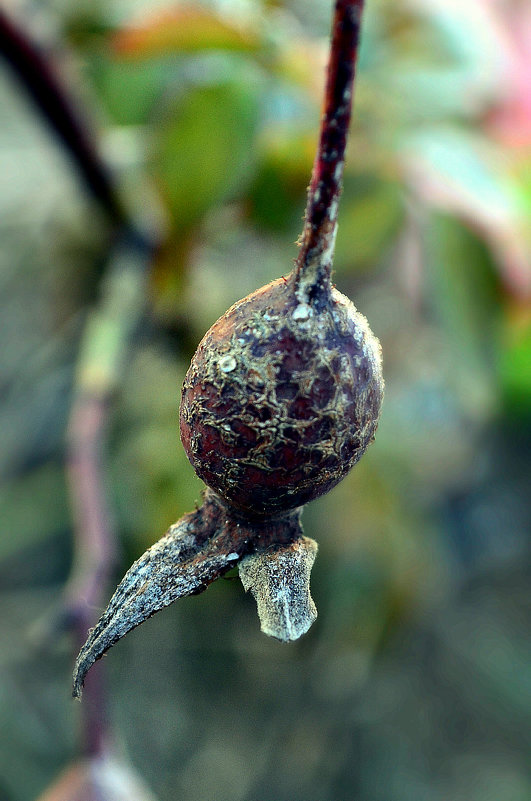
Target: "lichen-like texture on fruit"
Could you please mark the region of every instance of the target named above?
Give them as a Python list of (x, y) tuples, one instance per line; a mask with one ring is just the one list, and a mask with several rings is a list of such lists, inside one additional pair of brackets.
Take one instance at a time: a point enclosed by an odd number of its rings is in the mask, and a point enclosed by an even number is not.
[(198, 347), (184, 381), (180, 419), (182, 441), (192, 465), (204, 482), (247, 517), (277, 514), (299, 506), (327, 492), (343, 478), (363, 454), (374, 436), (383, 395), (380, 346), (364, 318), (347, 298), (333, 288), (315, 303), (300, 303), (290, 277), (272, 282), (232, 306), (209, 330)]

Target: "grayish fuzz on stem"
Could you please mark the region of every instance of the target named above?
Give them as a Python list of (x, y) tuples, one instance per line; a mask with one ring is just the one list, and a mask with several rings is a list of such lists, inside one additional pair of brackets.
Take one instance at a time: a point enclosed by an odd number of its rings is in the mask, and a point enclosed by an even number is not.
[(318, 547), (315, 541), (306, 537), (302, 537), (287, 545), (275, 545), (264, 551), (253, 554), (245, 558), (239, 565), (240, 578), (246, 591), (251, 591), (256, 600), (262, 632), (284, 642), (296, 640), (308, 631), (317, 616), (317, 611), (309, 590), (311, 568), (315, 560)]

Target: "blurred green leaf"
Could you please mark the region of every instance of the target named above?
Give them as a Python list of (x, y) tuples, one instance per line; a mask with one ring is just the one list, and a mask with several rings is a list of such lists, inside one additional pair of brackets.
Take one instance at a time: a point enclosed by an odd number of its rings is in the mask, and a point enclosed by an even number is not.
[(216, 85), (197, 88), (186, 95), (169, 114), (157, 132), (154, 153), (154, 171), (172, 217), (179, 229), (185, 229), (196, 223), (210, 207), (240, 190), (252, 173), (254, 162), (254, 137), (258, 120), (258, 86), (249, 82), (232, 81)]
[(499, 366), (501, 382), (506, 399), (512, 412), (516, 412), (520, 416), (529, 417), (531, 406), (531, 321), (529, 311), (524, 309), (522, 314), (509, 315), (505, 322), (504, 328), (501, 339), (502, 347)]
[(367, 180), (356, 180), (346, 177), (344, 193), (338, 219), (338, 229), (334, 267), (337, 272), (355, 267), (376, 265), (398, 232), (403, 214), (402, 190), (399, 184), (371, 178)]
[(0, 536), (0, 560), (4, 559), (29, 545), (34, 545), (64, 529), (69, 523), (64, 472), (59, 465), (47, 464), (23, 476), (18, 477), (0, 488), (0, 516), (4, 530), (15, 536)]
[(118, 125), (137, 125), (146, 123), (154, 109), (158, 107), (162, 93), (174, 77), (177, 70), (176, 64), (167, 59), (151, 60), (141, 63), (113, 58), (108, 52), (100, 52), (92, 60), (89, 70), (100, 99), (111, 122)]
[(491, 412), (496, 401), (494, 378), (495, 346), (500, 318), (497, 296), (498, 286), (489, 256), (484, 244), (454, 218), (432, 213), (426, 228), (425, 240), (427, 273), (429, 293), (435, 314), (443, 328), (445, 337), (455, 352), (455, 389), (459, 392), (462, 405), (478, 419)]
[(306, 130), (296, 130), (286, 126), (277, 125), (270, 127), (262, 137), (259, 146), (259, 164), (256, 177), (249, 192), (252, 219), (259, 226), (265, 229), (284, 233), (292, 238), (297, 236), (302, 226), (302, 215), (306, 199), (306, 190), (311, 172), (314, 156), (316, 136), (314, 132), (309, 136)]

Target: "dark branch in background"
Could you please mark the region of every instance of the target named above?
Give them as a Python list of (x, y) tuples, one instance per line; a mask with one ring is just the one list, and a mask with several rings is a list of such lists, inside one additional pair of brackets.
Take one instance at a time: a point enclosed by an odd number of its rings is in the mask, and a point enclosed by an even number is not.
[[(74, 555), (72, 571), (66, 590), (61, 618), (69, 623), (74, 633), (74, 646), (76, 654), (86, 637), (86, 632), (95, 623), (107, 593), (116, 553), (115, 535), (105, 493), (104, 464), (109, 412), (135, 332), (144, 314), (146, 279), (158, 237), (146, 227), (141, 229), (122, 204), (110, 171), (101, 159), (65, 88), (37, 46), (0, 9), (0, 51), (75, 164), (88, 190), (116, 227), (116, 236), (101, 285), (100, 299), (88, 317), (82, 337), (67, 435), (67, 475), (73, 519)], [(84, 705), (82, 715), (83, 752), (94, 757), (104, 752), (109, 736), (104, 688), (103, 665), (99, 665), (87, 683), (88, 703)]]
[(330, 280), (333, 253), (337, 228), (337, 211), (341, 191), (346, 145), (351, 115), (355, 69), (358, 48), (361, 16), (365, 0), (337, 0), (333, 19), (332, 38), (319, 142), (310, 183), (300, 250), (296, 262), (295, 279), (302, 291), (309, 286), (315, 287)]
[[(111, 252), (99, 302), (90, 315), (86, 324), (78, 360), (74, 399), (71, 408), (67, 442), (67, 473), (74, 524), (75, 555), (73, 569), (65, 592), (65, 604), (68, 618), (73, 621), (76, 653), (85, 640), (87, 631), (98, 618), (107, 590), (114, 565), (116, 546), (112, 518), (106, 501), (104, 464), (109, 412), (136, 329), (144, 313), (146, 278), (152, 251), (138, 245), (138, 241), (125, 232)], [(84, 748), (88, 754), (102, 753), (108, 738), (106, 724), (106, 705), (104, 699), (103, 665), (99, 665), (87, 686), (90, 702), (84, 706), (83, 717)]]
[[(83, 393), (77, 397), (71, 409), (67, 448), (67, 475), (75, 532), (75, 561), (66, 595), (66, 608), (74, 629), (74, 647), (81, 647), (86, 631), (94, 622), (95, 610), (101, 602), (102, 591), (108, 585), (115, 558), (115, 538), (110, 521), (102, 479), (103, 467), (102, 462), (107, 412), (104, 403), (89, 394)], [(91, 684), (86, 686), (92, 702), (84, 711), (83, 740), (83, 751), (87, 754), (98, 754), (103, 751), (108, 732), (103, 673), (101, 669), (91, 677)]]
[(79, 117), (59, 77), (51, 67), (46, 57), (19, 27), (0, 9), (0, 52), (39, 109), (53, 131), (70, 154), (85, 184), (92, 195), (114, 223), (125, 224), (127, 219), (109, 172), (100, 159), (91, 139), (87, 134), (84, 123)]

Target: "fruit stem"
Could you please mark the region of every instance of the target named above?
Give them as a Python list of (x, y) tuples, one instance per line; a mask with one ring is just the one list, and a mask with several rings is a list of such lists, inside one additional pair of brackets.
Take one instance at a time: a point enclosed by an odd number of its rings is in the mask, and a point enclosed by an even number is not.
[(304, 227), (301, 237), (301, 245), (294, 271), (295, 290), (301, 304), (315, 299), (318, 295), (329, 291), (333, 256), (337, 226), (337, 213), (342, 181), (346, 145), (352, 106), (353, 88), (361, 19), (364, 0), (336, 0), (332, 29), (332, 37), (319, 142), (309, 187)]

